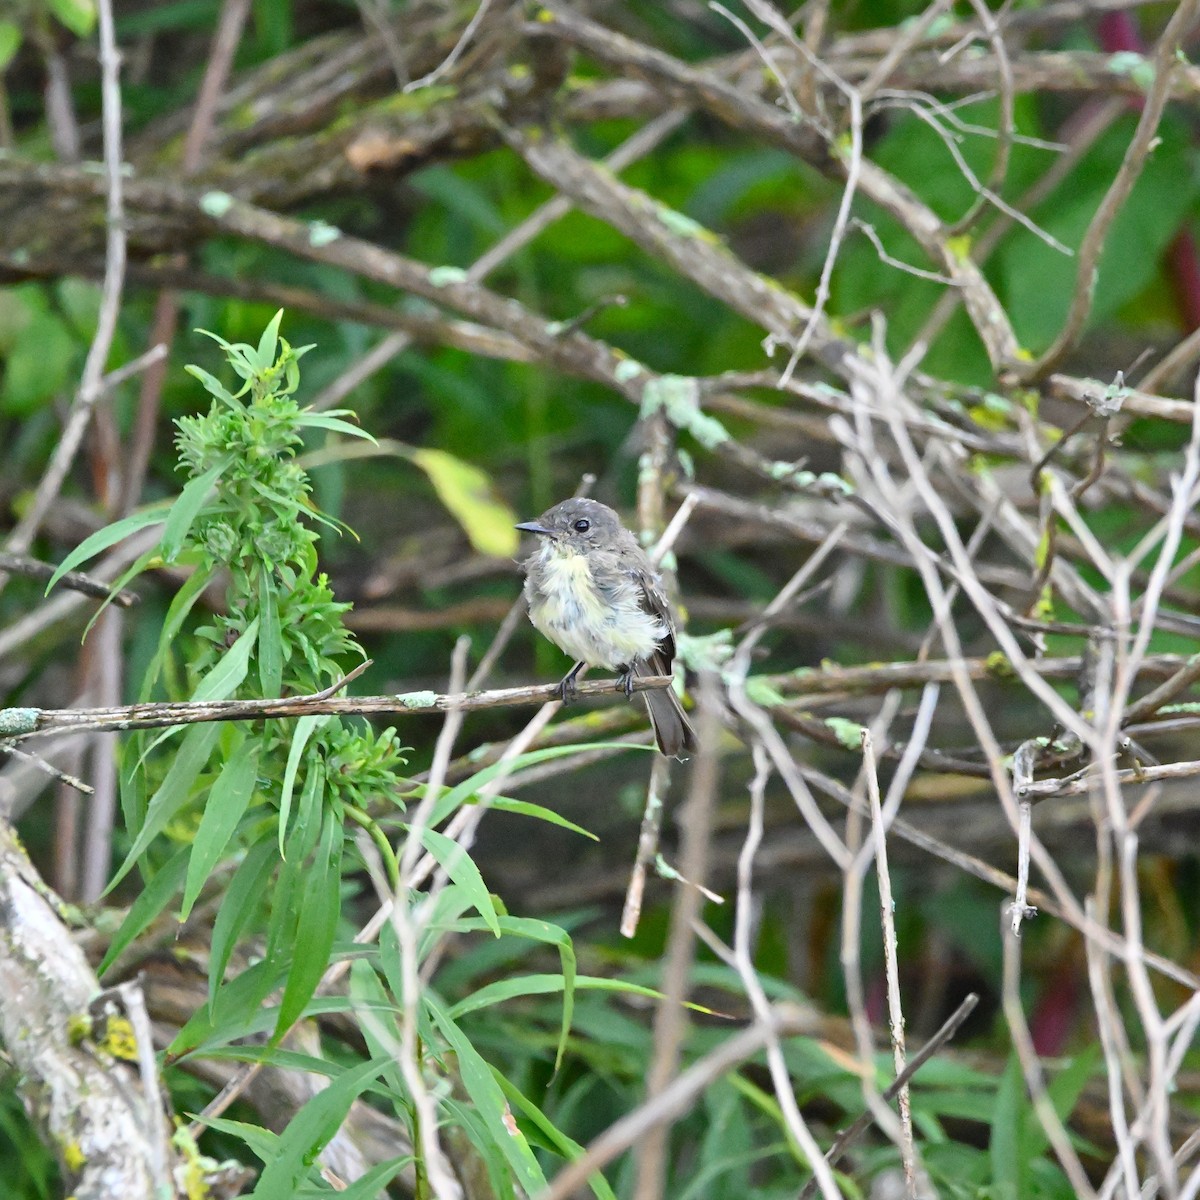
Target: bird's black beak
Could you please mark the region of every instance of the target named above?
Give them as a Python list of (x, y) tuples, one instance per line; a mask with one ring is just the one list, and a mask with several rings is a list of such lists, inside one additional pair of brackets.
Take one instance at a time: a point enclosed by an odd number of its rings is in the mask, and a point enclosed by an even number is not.
[(535, 521), (523, 521), (517, 526), (511, 527), (515, 529), (522, 529), (527, 533), (533, 533), (538, 534), (544, 538), (557, 538), (558, 534)]
[(553, 538), (557, 537), (556, 533), (552, 530), (541, 525), (535, 521), (516, 524), (515, 529), (543, 536), (547, 536)]

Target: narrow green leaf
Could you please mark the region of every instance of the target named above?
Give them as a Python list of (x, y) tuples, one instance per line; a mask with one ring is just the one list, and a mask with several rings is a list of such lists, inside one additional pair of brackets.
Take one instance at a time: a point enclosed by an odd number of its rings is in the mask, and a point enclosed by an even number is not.
[(278, 601), (275, 582), (268, 570), (264, 567), (259, 574), (258, 586), (260, 630), (258, 642), (258, 660), (260, 689), (264, 697), (274, 697), (280, 695), (283, 669), (283, 650)]
[(213, 576), (213, 571), (205, 569), (197, 569), (186, 579), (173, 598), (164, 619), (156, 651), (144, 675), (139, 696), (142, 701), (148, 701), (160, 675), (167, 656), (171, 651), (185, 620)]
[(194, 1119), (217, 1131), (225, 1133), (243, 1141), (254, 1154), (264, 1163), (269, 1162), (274, 1157), (281, 1136), (256, 1124), (217, 1117), (206, 1117), (202, 1114), (196, 1114)]
[[(559, 1130), (540, 1109), (497, 1069), (493, 1068), (493, 1075), (508, 1101), (515, 1108), (538, 1130), (548, 1145), (552, 1147), (568, 1162), (573, 1162), (584, 1154), (584, 1147)], [(589, 1184), (599, 1200), (616, 1200), (615, 1194), (602, 1173), (598, 1171), (589, 1178)]]
[(1017, 1057), (1013, 1053), (1008, 1061), (996, 1092), (989, 1144), (989, 1153), (993, 1177), (993, 1193), (997, 1200), (1018, 1200), (1027, 1193), (1023, 1188), (1028, 1165), (1023, 1161), (1021, 1153), (1023, 1117), (1028, 1105), (1023, 1074)]
[(98, 554), (120, 542), (132, 534), (150, 526), (164, 523), (170, 505), (159, 504), (108, 525), (89, 536), (66, 557), (51, 577), (45, 589), (47, 594), (66, 572), (74, 569)]
[(262, 1005), (266, 997), (281, 984), (283, 973), (282, 965), (264, 958), (243, 970), (219, 989), (213, 1004), (200, 1006), (187, 1021), (168, 1047), (169, 1054), (176, 1055), (190, 1053), (213, 1044), (226, 1044), (260, 1033), (271, 1018)]
[(490, 805), (493, 809), (531, 817), (560, 827), (599, 843), (600, 837), (569, 820), (552, 810), (540, 805), (507, 797), (495, 797)]
[(426, 991), (421, 1000), (457, 1058), (460, 1077), (476, 1111), (488, 1130), (493, 1144), (499, 1147), (513, 1173), (516, 1182), (528, 1195), (536, 1195), (547, 1186), (545, 1177), (524, 1135), (505, 1119), (508, 1111), (504, 1095), (486, 1062), (450, 1017), (432, 992)]
[(173, 563), (181, 548), (183, 542), (221, 475), (230, 466), (231, 458), (226, 456), (210, 469), (187, 483), (172, 506), (166, 522), (160, 544), (160, 551), (165, 561)]
[(405, 1154), (385, 1161), (372, 1168), (348, 1186), (337, 1192), (338, 1200), (374, 1200), (404, 1168), (415, 1161), (413, 1155)]
[(198, 380), (212, 396), (223, 403), (233, 404), (233, 396), (214, 376), (196, 365), (189, 364), (185, 366), (184, 370)]
[[(556, 1054), (555, 1068), (556, 1072), (561, 1065), (573, 1015), (576, 974), (576, 957), (570, 935), (561, 927), (539, 919), (500, 916), (498, 921), (501, 932), (508, 936), (520, 937), (558, 948), (562, 970), (561, 983), (564, 998), (560, 1037)], [(456, 1020), (462, 1011), (468, 1011), (463, 1005), (474, 1007), (474, 1000), (490, 989), (485, 986), (451, 1010), (451, 1014)], [(497, 992), (486, 1003), (494, 1003), (510, 997)], [(498, 981), (501, 987), (513, 983), (513, 979)], [(552, 976), (531, 976), (526, 979), (559, 978)]]
[(166, 776), (147, 806), (146, 818), (130, 851), (106, 890), (106, 895), (125, 876), (151, 843), (191, 798), (195, 782), (208, 761), (221, 728), (217, 724), (193, 726), (182, 739)]
[(231, 879), (213, 927), (209, 966), (209, 1014), (213, 1014), (216, 995), (238, 939), (250, 920), (260, 909), (268, 889), (267, 885), (275, 863), (274, 848), (270, 837), (265, 837), (251, 847)]
[(256, 783), (259, 753), (261, 742), (256, 738), (245, 738), (225, 763), (209, 794), (193, 843), (184, 890), (180, 919), (186, 920), (196, 899), (213, 868), (219, 860), (247, 809)]
[(471, 906), (475, 908), (496, 937), (500, 937), (500, 924), (493, 900), (478, 868), (465, 850), (454, 840), (436, 830), (427, 828), (422, 831), (422, 840), (424, 845), (451, 878), (470, 899)]
[(158, 559), (158, 547), (152, 547), (139, 556), (121, 575), (114, 580), (108, 594), (90, 617), (84, 629), (84, 639), (98, 619), (113, 601), (117, 594)]
[(328, 966), (341, 910), (340, 882), (343, 839), (340, 824), (331, 810), (327, 810), (312, 868), (306, 875), (291, 963), (272, 1040), (277, 1042), (302, 1015)]
[(380, 1072), (391, 1058), (373, 1060), (346, 1071), (308, 1101), (290, 1121), (252, 1194), (253, 1200), (293, 1200), (298, 1186), (308, 1173), (310, 1165), (342, 1124), (353, 1102)]
[(365, 440), (377, 445), (377, 440), (368, 432), (358, 426), (327, 413), (309, 412), (300, 413), (295, 422), (298, 427), (305, 428), (318, 428)]
[(265, 371), (272, 367), (275, 361), (278, 344), (278, 334), (283, 314), (283, 309), (279, 309), (265, 328), (259, 342), (257, 350), (258, 364), (260, 369)]
[[(507, 762), (498, 762), (485, 767), (446, 792), (438, 798), (429, 822), (434, 827), (443, 821), (461, 805), (465, 803), (487, 783), (498, 776), (570, 754), (578, 753), (579, 744), (572, 744), (541, 749), (527, 752)], [(636, 747), (623, 743), (587, 743), (588, 749), (650, 750), (654, 747)]]
[(285, 857), (285, 846), (287, 829), (296, 779), (302, 755), (309, 739), (317, 728), (324, 723), (325, 718), (321, 716), (302, 716), (296, 723), (280, 792), (280, 807), (278, 831), (279, 853), (281, 858)]
[(179, 849), (158, 871), (132, 904), (97, 970), (97, 974), (101, 976), (123, 951), (170, 903), (182, 880), (187, 863), (189, 847), (185, 846)]
[(260, 619), (255, 616), (214, 667), (207, 673), (194, 690), (190, 700), (197, 702), (208, 702), (228, 699), (244, 681), (248, 673), (249, 658), (256, 645)]

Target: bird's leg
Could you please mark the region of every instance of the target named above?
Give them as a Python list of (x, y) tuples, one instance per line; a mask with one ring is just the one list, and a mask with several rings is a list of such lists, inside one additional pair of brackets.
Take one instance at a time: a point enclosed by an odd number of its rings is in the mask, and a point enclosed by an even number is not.
[(578, 661), (556, 687), (562, 704), (567, 705), (577, 699), (578, 692), (576, 677), (586, 664), (582, 661)]
[(633, 692), (634, 668), (632, 664), (621, 668), (617, 680), (623, 689), (627, 699), (631, 699)]

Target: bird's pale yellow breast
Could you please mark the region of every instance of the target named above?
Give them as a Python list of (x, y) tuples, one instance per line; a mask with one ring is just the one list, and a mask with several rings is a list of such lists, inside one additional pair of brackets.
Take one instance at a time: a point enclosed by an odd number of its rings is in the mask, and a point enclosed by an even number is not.
[(601, 592), (596, 585), (587, 556), (550, 545), (542, 553), (537, 574), (530, 573), (526, 586), (531, 620), (537, 629), (571, 656), (594, 665), (613, 669), (649, 656), (667, 631), (661, 621), (642, 609), (633, 581), (621, 579), (622, 586)]

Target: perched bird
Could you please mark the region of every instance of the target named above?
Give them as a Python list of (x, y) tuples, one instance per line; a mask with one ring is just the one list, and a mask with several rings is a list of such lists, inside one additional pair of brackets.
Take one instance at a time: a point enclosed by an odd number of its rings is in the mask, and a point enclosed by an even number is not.
[[(675, 650), (674, 625), (659, 573), (613, 509), (590, 499), (570, 499), (553, 506), (538, 519), (515, 527), (538, 536), (540, 544), (522, 565), (526, 575), (524, 590), (532, 623), (547, 638), (578, 661), (559, 684), (559, 694), (566, 703), (576, 694), (575, 678), (584, 665), (619, 671), (628, 697), (635, 677), (671, 674)], [(670, 758), (696, 749), (695, 734), (672, 688), (645, 691), (644, 695), (659, 750)]]

